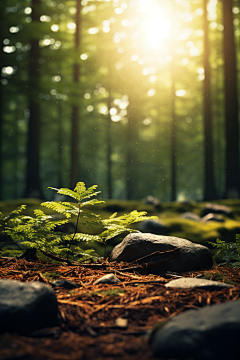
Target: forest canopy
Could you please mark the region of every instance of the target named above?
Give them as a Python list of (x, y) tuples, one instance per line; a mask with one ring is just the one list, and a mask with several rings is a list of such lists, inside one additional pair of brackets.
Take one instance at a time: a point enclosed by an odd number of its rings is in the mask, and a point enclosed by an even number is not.
[(0, 174), (0, 196), (2, 200), (26, 197), (51, 198), (51, 193), (46, 190), (48, 186), (74, 188), (78, 181), (84, 181), (88, 187), (98, 183), (103, 198), (128, 199), (142, 199), (151, 194), (163, 201), (211, 200), (225, 198), (239, 198), (240, 192), (239, 153), (239, 112), (238, 103), (240, 40), (240, 0), (24, 0), (0, 1), (1, 32), (0, 79), (0, 137), (1, 141)]

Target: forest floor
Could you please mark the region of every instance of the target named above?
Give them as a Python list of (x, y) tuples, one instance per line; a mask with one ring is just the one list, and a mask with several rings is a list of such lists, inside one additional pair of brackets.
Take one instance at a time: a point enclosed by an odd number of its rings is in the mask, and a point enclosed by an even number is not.
[[(217, 291), (209, 291), (201, 289), (166, 289), (164, 285), (175, 277), (163, 277), (136, 271), (128, 270), (129, 265), (125, 263), (109, 263), (105, 261), (86, 265), (70, 266), (62, 264), (51, 263), (44, 260), (30, 261), (14, 258), (0, 258), (0, 279), (13, 279), (26, 282), (33, 281), (40, 281), (51, 286), (51, 282), (59, 278), (76, 282), (82, 286), (78, 289), (70, 290), (58, 287), (53, 289), (58, 299), (60, 326), (39, 331), (26, 336), (6, 333), (0, 335), (0, 360), (7, 360), (86, 360), (110, 360), (114, 359), (135, 360), (149, 360), (154, 359), (149, 343), (151, 339), (151, 328), (158, 322), (165, 321), (174, 316), (189, 309), (199, 309), (205, 306), (240, 299), (240, 269), (236, 269), (226, 266), (214, 266), (209, 270), (190, 272), (181, 275), (187, 277), (194, 277), (201, 274), (206, 278), (231, 283), (233, 287)], [(93, 285), (94, 281), (108, 273), (115, 273), (122, 282), (117, 285)]]

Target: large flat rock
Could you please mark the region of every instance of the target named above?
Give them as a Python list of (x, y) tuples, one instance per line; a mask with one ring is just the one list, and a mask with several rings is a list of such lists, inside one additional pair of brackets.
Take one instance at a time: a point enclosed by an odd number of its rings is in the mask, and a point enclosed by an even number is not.
[(239, 355), (239, 345), (240, 323), (240, 300), (209, 306), (199, 310), (189, 310), (182, 314), (177, 315), (162, 326), (156, 329), (152, 335), (151, 342), (151, 346), (155, 357), (163, 359), (175, 359), (216, 360), (237, 359)]
[(182, 272), (193, 270), (207, 269), (212, 267), (213, 263), (211, 252), (208, 248), (202, 245), (193, 243), (188, 240), (175, 237), (155, 235), (150, 233), (132, 233), (125, 237), (123, 241), (113, 248), (110, 257), (111, 261), (123, 262), (132, 262), (138, 259), (151, 254), (157, 251), (162, 252), (180, 249), (177, 252), (164, 255), (158, 255), (151, 258), (151, 266), (149, 269), (150, 272), (156, 274), (161, 274), (167, 271)]
[(169, 282), (165, 285), (165, 287), (170, 288), (180, 288), (184, 289), (195, 288), (199, 288), (207, 290), (220, 290), (227, 287), (232, 287), (232, 285), (227, 284), (223, 282), (207, 280), (208, 279), (188, 278), (178, 278), (180, 279), (175, 279)]
[(43, 328), (58, 325), (58, 320), (57, 313), (58, 309), (57, 304), (57, 300), (53, 291), (49, 286), (38, 282), (33, 282), (25, 283), (14, 280), (4, 279), (0, 281), (0, 332), (13, 332), (26, 333)]

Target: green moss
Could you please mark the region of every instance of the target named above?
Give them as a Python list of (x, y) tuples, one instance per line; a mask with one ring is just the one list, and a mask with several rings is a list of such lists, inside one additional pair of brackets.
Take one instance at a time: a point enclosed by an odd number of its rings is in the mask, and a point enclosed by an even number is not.
[(46, 272), (41, 274), (45, 277), (51, 282), (57, 279), (61, 276), (61, 273), (57, 272), (54, 272), (50, 273)]
[(233, 285), (238, 285), (238, 283), (231, 280), (228, 280), (223, 274), (217, 273), (204, 273), (203, 277), (202, 278), (215, 281), (223, 281), (228, 284)]
[(116, 289), (110, 289), (103, 291), (105, 290), (99, 291), (91, 292), (84, 294), (87, 296), (98, 295), (102, 296), (100, 295), (107, 296), (119, 296), (124, 293), (126, 292), (122, 289), (114, 288)]

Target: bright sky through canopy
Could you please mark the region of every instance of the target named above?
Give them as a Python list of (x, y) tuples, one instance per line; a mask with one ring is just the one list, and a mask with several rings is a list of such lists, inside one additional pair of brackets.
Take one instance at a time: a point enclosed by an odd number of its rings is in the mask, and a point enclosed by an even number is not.
[(171, 7), (167, 6), (166, 1), (149, 0), (147, 1), (142, 0), (138, 0), (137, 4), (138, 4), (136, 11), (143, 16), (142, 23), (142, 30), (144, 34), (144, 39), (149, 46), (154, 49), (161, 48), (162, 44), (161, 43), (163, 39), (169, 39), (171, 36), (172, 24), (171, 19), (171, 15), (170, 13)]

